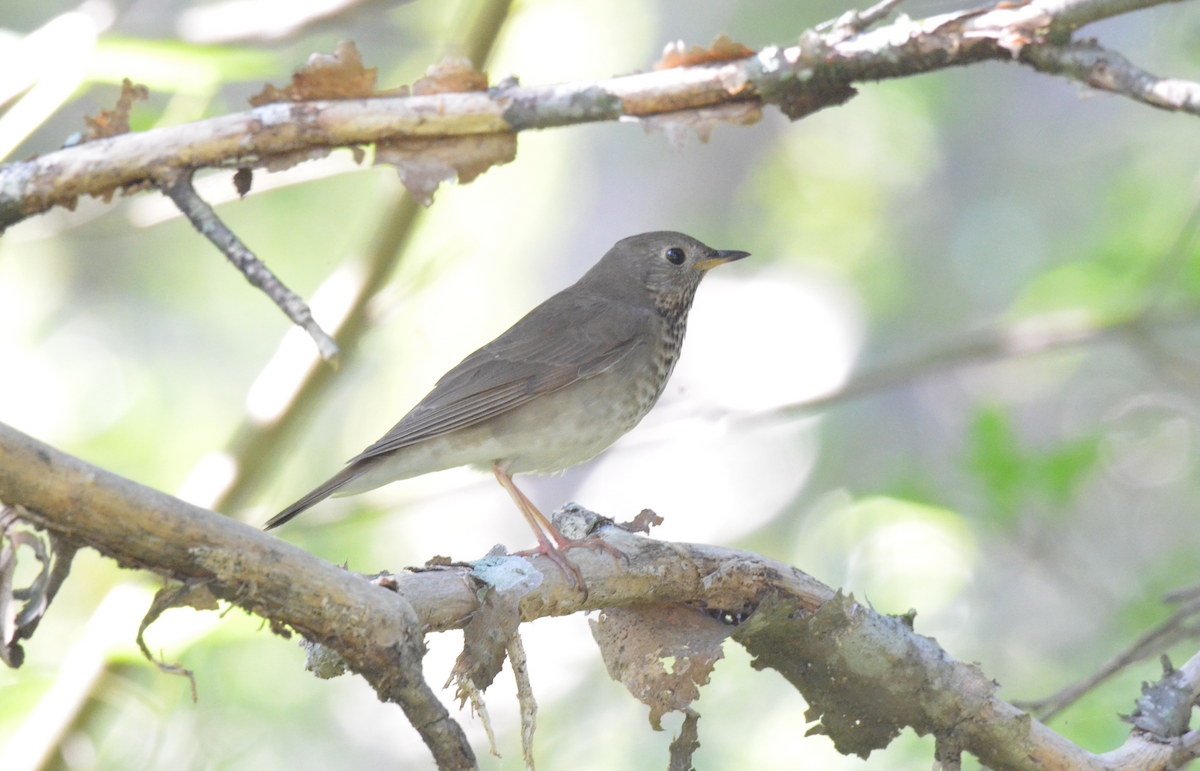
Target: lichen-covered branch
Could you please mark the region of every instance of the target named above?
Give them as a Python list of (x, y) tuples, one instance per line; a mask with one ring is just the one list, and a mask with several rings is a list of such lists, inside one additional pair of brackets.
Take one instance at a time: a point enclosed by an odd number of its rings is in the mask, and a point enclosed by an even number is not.
[[(1181, 757), (1195, 758), (1196, 731), (1172, 738), (1136, 729), (1120, 749), (1097, 755), (1077, 746), (997, 696), (998, 686), (976, 665), (955, 661), (931, 639), (913, 633), (911, 618), (883, 616), (841, 594), (813, 614), (796, 613), (795, 603), (781, 597), (771, 598), (731, 635), (757, 657), (754, 666), (776, 668), (803, 694), (810, 708), (805, 717), (821, 723), (808, 733), (828, 734), (840, 752), (864, 756), (886, 745), (905, 727), (936, 736), (938, 761), (945, 767), (957, 767), (959, 754), (968, 750), (989, 768), (1034, 771), (1145, 771), (1176, 768)], [(1176, 672), (1194, 688), (1200, 681), (1196, 658)]]
[(205, 580), (211, 593), (339, 651), (352, 669), (367, 678), (382, 699), (398, 703), (425, 740), (442, 769), (474, 769), (474, 757), (463, 733), (421, 678), (422, 622), (404, 595), (388, 591), (251, 528), (99, 469), (0, 424), (0, 501), (17, 508), (22, 518), (72, 543), (89, 546), (127, 567), (136, 567), (181, 580)]
[[(399, 617), (386, 592), (267, 533), (125, 479), (56, 450), (0, 422), (0, 502), (25, 508), (21, 518), (75, 543), (87, 544), (126, 567), (147, 569), (178, 580), (209, 579), (212, 593), (260, 615), (293, 627), (311, 639), (338, 649), (366, 650), (372, 638), (391, 639), (383, 630)], [(539, 589), (524, 598), (520, 609), (525, 620), (625, 605), (653, 595), (666, 602), (706, 602), (712, 607), (740, 613), (757, 597), (779, 590), (803, 599), (804, 606), (813, 610), (834, 594), (827, 587), (796, 569), (743, 551), (711, 546), (666, 543), (616, 532), (609, 534), (618, 548), (630, 555), (630, 565), (616, 565), (611, 556), (581, 549), (572, 553), (572, 561), (599, 581), (585, 601), (553, 563), (541, 556), (531, 559), (545, 574)], [(398, 594), (415, 608), (417, 625), (435, 632), (459, 627), (480, 606), (460, 569), (424, 571), (397, 576)], [(342, 647), (328, 642), (344, 629), (354, 630)]]
[(1161, 109), (1200, 115), (1200, 83), (1174, 78), (1160, 78), (1134, 65), (1119, 53), (1106, 49), (1092, 40), (1062, 46), (1048, 45), (1027, 46), (1021, 53), (1021, 59), (1043, 72), (1069, 77), (1097, 89), (1116, 93)]
[[(608, 527), (602, 537), (629, 557), (628, 565), (587, 549), (571, 554), (590, 586), (588, 598), (573, 590), (561, 572), (542, 557), (533, 558), (543, 579), (519, 601), (522, 620), (648, 602), (682, 603), (740, 621), (732, 635), (757, 657), (755, 666), (776, 668), (806, 696), (817, 732), (828, 733), (842, 751), (864, 754), (884, 745), (905, 725), (938, 738), (938, 758), (948, 767), (966, 750), (994, 769), (1083, 770), (1168, 769), (1195, 757), (1200, 741), (1194, 730), (1177, 737), (1155, 737), (1139, 727), (1122, 748), (1101, 756), (1085, 751), (996, 696), (997, 686), (976, 666), (955, 661), (931, 639), (914, 634), (910, 617), (885, 617), (833, 591), (796, 569), (748, 552), (717, 547), (660, 542)], [(128, 567), (141, 567), (182, 581), (204, 580), (211, 593), (337, 651), (387, 699), (399, 702), (434, 752), (440, 768), (472, 768), (474, 761), (459, 729), (420, 678), (421, 632), (461, 627), (481, 606), (466, 567), (421, 570), (389, 578), (390, 590), (322, 561), (267, 534), (99, 469), (0, 424), (0, 501), (18, 509), (25, 520), (71, 542), (88, 545)], [(1200, 693), (1199, 656), (1172, 673), (1171, 688)]]
[[(1084, 23), (1168, 0), (1036, 0), (1021, 6), (1005, 2), (993, 8), (957, 12), (914, 21), (903, 16), (887, 26), (864, 32), (861, 15), (833, 25), (827, 32), (806, 31), (794, 47), (771, 46), (745, 58), (677, 67), (607, 79), (538, 86), (506, 82), (485, 91), (267, 104), (249, 111), (146, 132), (101, 138), (0, 168), (0, 229), (56, 205), (72, 206), (79, 195), (100, 196), (153, 180), (172, 168), (218, 166), (277, 167), (324, 154), (332, 148), (411, 139), (514, 132), (744, 103), (751, 112), (765, 103), (775, 104), (793, 119), (852, 98), (855, 83), (902, 77), (985, 60), (1011, 60), (1108, 88), (1094, 66), (1068, 65), (1064, 60), (1082, 57), (1083, 48), (1069, 46), (1069, 33)], [(1118, 86), (1115, 91), (1167, 109), (1191, 109), (1188, 83), (1163, 80), (1151, 88)], [(1109, 72), (1126, 70), (1110, 62)]]

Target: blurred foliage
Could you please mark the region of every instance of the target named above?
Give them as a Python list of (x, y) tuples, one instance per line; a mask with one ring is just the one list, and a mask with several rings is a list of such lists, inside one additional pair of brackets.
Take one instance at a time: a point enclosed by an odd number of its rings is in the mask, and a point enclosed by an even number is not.
[[(1111, 97), (1079, 100), (1076, 86), (999, 63), (862, 86), (858, 98), (792, 125), (772, 110), (753, 128), (718, 127), (709, 143), (672, 153), (661, 138), (618, 123), (523, 134), (517, 160), (462, 188), (443, 187), (411, 238), (392, 282), (369, 306), (374, 329), (283, 455), (280, 470), (241, 517), (257, 523), (331, 472), (390, 426), (450, 366), (581, 273), (619, 237), (648, 229), (683, 229), (717, 246), (755, 253), (700, 289), (697, 314), (724, 281), (805, 288), (714, 313), (734, 349), (767, 351), (747, 372), (722, 372), (731, 350), (694, 333), (662, 405), (618, 452), (635, 458), (619, 476), (601, 461), (527, 484), (532, 497), (549, 508), (582, 493), (580, 502), (618, 517), (603, 488), (634, 490), (668, 519), (662, 536), (701, 541), (722, 521), (733, 542), (791, 562), (891, 613), (917, 608), (916, 628), (1004, 683), (1004, 698), (1036, 698), (1083, 677), (1171, 613), (1158, 596), (1200, 580), (1200, 529), (1196, 528), (1200, 326), (1188, 319), (1200, 290), (1200, 244), (1173, 249), (1192, 211), (1200, 152), (1194, 120)], [(153, 192), (34, 217), (0, 238), (0, 420), (142, 483), (175, 492), (244, 418), (247, 393), (287, 332), (286, 320)], [(185, 680), (160, 674), (133, 652), (132, 638), (155, 583), (84, 551), (17, 671), (0, 670), (0, 753), (34, 742), (28, 721), (68, 663), (88, 654), (106, 661), (45, 767), (71, 769), (428, 768), (427, 752), (394, 706), (381, 704), (358, 678), (319, 682), (302, 672), (303, 653), (242, 613), (169, 612), (146, 633), (151, 649), (196, 671), (200, 698), (192, 705)], [(281, 87), (309, 54), (353, 39), (385, 88), (413, 81), (462, 34), (476, 3), (370, 2), (283, 38), (207, 45), (185, 42), (187, 10), (217, 3), (85, 3), (98, 33), (90, 52), (52, 49), (47, 60), (84, 62), (46, 119), (10, 156), (49, 152), (115, 100), (122, 77), (149, 85), (152, 98), (132, 111), (135, 131), (241, 110), (266, 81)], [(528, 85), (646, 70), (669, 40), (706, 44), (722, 31), (751, 46), (790, 42), (803, 29), (847, 10), (845, 3), (528, 0), (515, 4), (488, 68), (493, 82), (511, 71)], [(455, 470), (320, 505), (281, 534), (324, 558), (360, 571), (395, 570), (441, 553), (470, 559), (499, 541), (521, 547), (530, 539), (501, 490), (486, 478)], [(260, 172), (253, 195), (237, 201), (223, 177), (209, 190), (223, 219), (300, 295), (310, 297), (369, 250), (399, 189), (394, 171), (304, 164), (305, 177), (275, 188)], [(672, 731), (651, 732), (645, 709), (606, 676), (583, 618), (541, 620), (524, 630), (539, 712), (538, 759), (542, 767), (662, 769)], [(1044, 318), (1051, 313), (1103, 326), (1144, 318), (1138, 331), (1021, 359), (948, 359), (885, 390), (831, 404), (816, 416), (758, 432), (725, 422), (720, 403), (686, 409), (689, 395), (721, 392), (683, 372), (692, 359), (706, 376), (794, 383), (799, 394), (880, 365), (950, 349), (964, 332)], [(779, 677), (751, 670), (742, 649), (730, 645), (701, 696), (699, 768), (863, 768), (820, 737), (798, 740), (805, 704)], [(1086, 31), (1153, 71), (1197, 79), (1200, 6), (1181, 3), (1111, 20)], [(1139, 682), (1159, 676), (1153, 660), (1120, 674), (1051, 724), (1094, 751), (1119, 745)], [(479, 721), (462, 715), (484, 768), (521, 768), (512, 680), (503, 674), (488, 695), (504, 759), (487, 757)], [(0, 3), (0, 47), (75, 9), (76, 3)], [(908, 734), (866, 762), (871, 769), (928, 765), (932, 742)], [(453, 634), (431, 638), (426, 674), (440, 685), (462, 641)], [(699, 467), (707, 481), (705, 510), (682, 510), (668, 492)], [(910, 0), (903, 10), (914, 18), (964, 7), (949, 0)], [(781, 298), (823, 298), (801, 316), (770, 307)], [(747, 466), (780, 468), (778, 485), (746, 481)], [(1195, 642), (1171, 650), (1176, 662), (1190, 656)], [(1158, 327), (1160, 313), (1185, 319)]]
[(266, 79), (291, 66), (276, 53), (251, 48), (227, 46), (198, 46), (170, 40), (150, 40), (109, 36), (98, 42), (88, 70), (88, 79), (93, 82), (119, 85), (124, 78), (144, 84), (154, 91), (207, 93), (224, 83)]
[(1098, 455), (1098, 439), (1086, 438), (1062, 443), (1047, 451), (1021, 447), (1020, 440), (1006, 411), (998, 408), (980, 407), (969, 429), (968, 468), (979, 478), (994, 506), (996, 524), (1012, 526), (1016, 517), (1031, 508), (1032, 499), (1039, 499), (1048, 506), (1038, 507), (1039, 515), (1051, 517), (1063, 511), (1087, 474), (1094, 470)]
[(938, 164), (936, 135), (920, 85), (911, 82), (890, 84), (888, 89), (869, 88), (843, 109), (821, 112), (801, 122), (781, 137), (774, 148), (760, 157), (746, 188), (749, 196), (742, 215), (762, 222), (750, 247), (755, 253), (785, 256), (808, 268), (834, 274), (857, 284), (869, 308), (882, 313), (903, 307), (907, 297), (905, 275), (892, 248), (897, 239), (887, 212), (894, 201), (915, 191)]

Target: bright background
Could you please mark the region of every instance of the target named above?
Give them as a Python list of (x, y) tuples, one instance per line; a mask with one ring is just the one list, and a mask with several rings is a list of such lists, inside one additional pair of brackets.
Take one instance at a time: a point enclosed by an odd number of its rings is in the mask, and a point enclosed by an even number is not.
[[(852, 102), (791, 124), (772, 107), (755, 127), (717, 126), (710, 143), (676, 150), (634, 125), (614, 123), (521, 134), (517, 160), (463, 187), (444, 186), (423, 215), (391, 283), (370, 307), (375, 326), (246, 509), (227, 512), (257, 524), (323, 479), (385, 431), (453, 364), (579, 275), (621, 236), (667, 228), (755, 256), (714, 273), (699, 291), (681, 364), (658, 409), (608, 453), (559, 477), (517, 479), (545, 511), (571, 499), (620, 520), (648, 506), (667, 518), (657, 537), (746, 547), (791, 563), (889, 613), (917, 609), (916, 629), (1001, 681), (1006, 699), (1036, 699), (1084, 676), (1171, 613), (1159, 595), (1200, 581), (1200, 529), (1197, 525), (1200, 252), (1171, 253), (1196, 201), (1200, 145), (1196, 121), (998, 62), (863, 87)], [(222, 450), (248, 410), (269, 411), (281, 394), (262, 373), (288, 328), (284, 317), (154, 192), (105, 204), (90, 200), (25, 221), (0, 238), (0, 420), (122, 475), (200, 501), (211, 500)], [(196, 671), (200, 700), (192, 705), (185, 681), (152, 670), (131, 645), (155, 582), (84, 551), (17, 671), (0, 670), (0, 768), (31, 769), (38, 746), (53, 747), (45, 769), (427, 769), (429, 756), (396, 707), (382, 704), (359, 678), (318, 681), (302, 671), (302, 651), (244, 615), (171, 610), (146, 635), (151, 648)], [(472, 3), (368, 2), (333, 20), (289, 32), (301, 4), (281, 2), (49, 1), (0, 5), (0, 156), (50, 152), (116, 97), (122, 76), (150, 86), (152, 99), (134, 108), (135, 130), (243, 110), (265, 80), (281, 86), (310, 53), (352, 38), (386, 87), (413, 82), (471, 18)], [(489, 66), (493, 81), (512, 71), (529, 85), (645, 70), (669, 40), (706, 43), (722, 31), (752, 47), (793, 42), (801, 31), (848, 9), (839, 1), (519, 0)], [(421, 563), (437, 553), (472, 560), (498, 542), (525, 549), (532, 538), (505, 493), (491, 478), (458, 469), (321, 505), (278, 533), (329, 560), (367, 573)], [(400, 183), (390, 167), (357, 169), (342, 151), (274, 178), (256, 174), (256, 193), (238, 202), (224, 179), (201, 186), (229, 224), (292, 288), (306, 297), (370, 247)], [(663, 769), (671, 733), (650, 731), (646, 709), (608, 678), (582, 616), (523, 626), (539, 706), (538, 759), (542, 768)], [(755, 673), (733, 643), (702, 694), (699, 769), (860, 769), (864, 761), (837, 756), (826, 737), (802, 739), (804, 702), (775, 672)], [(1160, 74), (1199, 79), (1200, 6), (1179, 3), (1099, 24), (1085, 31)], [(1050, 724), (1092, 751), (1121, 743), (1139, 682), (1159, 676), (1152, 661), (1122, 674)], [(1025, 344), (1128, 322), (1149, 306), (1158, 314), (1139, 327), (1025, 358), (958, 355), (964, 337), (1004, 328)], [(488, 757), (479, 720), (462, 715), (484, 769), (521, 767), (516, 706), (508, 673), (487, 694), (504, 761)], [(746, 420), (746, 415), (828, 394), (881, 365), (907, 373), (888, 387), (783, 418)], [(874, 769), (929, 767), (933, 742), (908, 733), (865, 763)], [(460, 637), (432, 636), (426, 674), (436, 688), (447, 677)], [(959, 8), (950, 0), (912, 0), (903, 9), (914, 18)], [(322, 291), (337, 305), (337, 279)]]

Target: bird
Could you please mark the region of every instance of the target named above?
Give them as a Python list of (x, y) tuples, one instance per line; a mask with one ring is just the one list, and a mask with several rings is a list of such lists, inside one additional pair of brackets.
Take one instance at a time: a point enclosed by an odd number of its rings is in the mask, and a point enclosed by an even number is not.
[(264, 523), (264, 530), (280, 526), (329, 496), (359, 494), (395, 481), (464, 465), (493, 473), (537, 535), (538, 547), (523, 554), (545, 554), (560, 566), (571, 582), (586, 591), (581, 574), (563, 553), (578, 546), (613, 548), (594, 539), (570, 540), (563, 536), (512, 481), (512, 474), (552, 474), (593, 458), (638, 424), (660, 398), (680, 355), (688, 314), (701, 279), (714, 267), (750, 256), (747, 251), (717, 250), (680, 232), (654, 231), (621, 239), (574, 284), (541, 303), (498, 337), (469, 355), (437, 381), (432, 390), (381, 438), (352, 459), (338, 473)]

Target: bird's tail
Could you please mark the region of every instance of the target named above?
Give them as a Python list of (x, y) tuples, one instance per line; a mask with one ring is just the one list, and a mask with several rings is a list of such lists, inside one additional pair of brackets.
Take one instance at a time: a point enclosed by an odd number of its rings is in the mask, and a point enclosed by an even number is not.
[(318, 487), (268, 520), (263, 527), (264, 530), (270, 530), (289, 521), (312, 506), (330, 496), (351, 481), (363, 473), (362, 467), (355, 464), (351, 464)]

